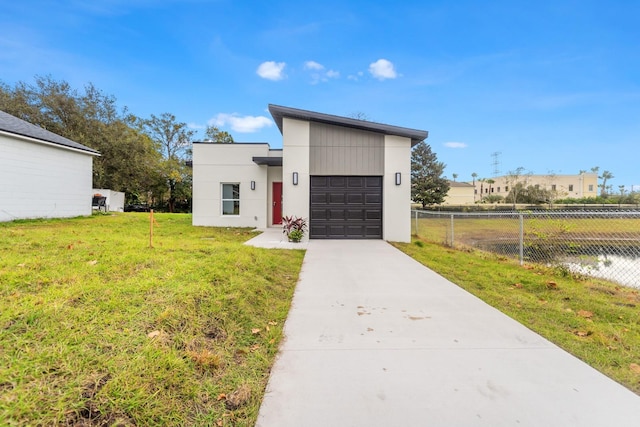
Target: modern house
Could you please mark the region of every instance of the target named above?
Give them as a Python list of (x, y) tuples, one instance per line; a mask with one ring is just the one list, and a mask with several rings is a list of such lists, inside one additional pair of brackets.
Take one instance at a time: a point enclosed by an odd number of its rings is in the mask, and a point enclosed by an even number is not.
[(70, 217), (91, 215), (92, 175), (92, 157), (100, 155), (97, 151), (22, 120), (0, 110), (0, 183), (0, 221), (10, 221), (16, 219)]
[(410, 241), (411, 171), (411, 147), (424, 140), (429, 134), (425, 131), (400, 127), (269, 104), (269, 110), (282, 135), (282, 149), (271, 149), (268, 143), (195, 143), (193, 149), (193, 224), (197, 226), (272, 227), (281, 223), (283, 215), (308, 218), (310, 239), (380, 239), (405, 242)]

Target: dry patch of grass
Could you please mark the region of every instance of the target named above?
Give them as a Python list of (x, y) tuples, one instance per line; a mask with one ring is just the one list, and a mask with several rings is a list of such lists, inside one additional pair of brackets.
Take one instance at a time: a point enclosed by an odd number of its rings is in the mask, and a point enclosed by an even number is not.
[(430, 268), (543, 336), (640, 395), (640, 291), (593, 278), (573, 277), (564, 270), (531, 265), (522, 266), (508, 258), (470, 249), (454, 249), (417, 239), (411, 244), (395, 244), (398, 248)]
[[(254, 234), (250, 230), (192, 227), (190, 215), (157, 214), (153, 249), (149, 248), (148, 215), (131, 213), (64, 220), (28, 221), (0, 224), (0, 425), (182, 425), (253, 425), (280, 339), (304, 252), (267, 250), (241, 245)], [(227, 396), (234, 396), (233, 404), (227, 404)]]

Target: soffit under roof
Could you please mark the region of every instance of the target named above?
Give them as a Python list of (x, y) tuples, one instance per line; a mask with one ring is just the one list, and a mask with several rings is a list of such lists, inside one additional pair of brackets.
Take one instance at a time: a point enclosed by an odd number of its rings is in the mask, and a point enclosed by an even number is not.
[(269, 157), (263, 157), (255, 156), (251, 158), (253, 162), (259, 165), (274, 166), (282, 166), (283, 164), (283, 159), (280, 155), (280, 157), (273, 156)]

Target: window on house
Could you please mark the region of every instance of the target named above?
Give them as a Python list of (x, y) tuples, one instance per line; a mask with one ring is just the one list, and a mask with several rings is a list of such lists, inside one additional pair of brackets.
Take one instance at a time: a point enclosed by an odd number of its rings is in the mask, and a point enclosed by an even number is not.
[(568, 187), (569, 192), (570, 191), (573, 191), (573, 187), (574, 187), (571, 183)]
[(552, 191), (556, 191), (556, 186), (554, 183), (551, 187)]
[(499, 194), (500, 190), (500, 187), (497, 187), (497, 191)]
[(494, 192), (495, 188), (492, 187), (491, 190), (492, 194)]
[(509, 191), (509, 187), (507, 186), (505, 186), (505, 192), (508, 192)]
[(240, 215), (240, 183), (222, 183), (222, 215)]
[(474, 189), (474, 194), (477, 194), (478, 193), (477, 189)]
[(591, 192), (593, 191), (593, 186), (591, 183), (588, 187), (588, 191)]

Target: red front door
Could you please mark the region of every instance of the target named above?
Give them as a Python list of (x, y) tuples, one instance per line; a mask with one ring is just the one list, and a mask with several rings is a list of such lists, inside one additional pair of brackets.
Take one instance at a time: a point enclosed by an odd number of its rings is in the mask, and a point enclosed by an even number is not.
[(273, 200), (272, 207), (273, 224), (282, 224), (282, 182), (273, 182)]

